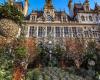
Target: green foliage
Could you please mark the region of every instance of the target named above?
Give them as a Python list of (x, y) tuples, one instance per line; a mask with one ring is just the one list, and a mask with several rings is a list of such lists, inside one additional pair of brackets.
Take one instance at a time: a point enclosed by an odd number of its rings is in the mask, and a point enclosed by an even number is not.
[(22, 13), (23, 12), (18, 11), (18, 9), (14, 6), (6, 4), (2, 5), (0, 5), (0, 16), (1, 20), (3, 18), (8, 18), (13, 20), (17, 23), (21, 24), (24, 17)]
[(26, 48), (24, 47), (19, 46), (19, 48), (18, 46), (15, 50), (15, 53), (16, 57), (19, 56), (17, 57), (24, 58), (26, 55)]
[(39, 68), (37, 68), (33, 70), (33, 77), (34, 79), (32, 80), (39, 80), (39, 76), (40, 74), (41, 73)]
[[(58, 44), (53, 47), (54, 48), (49, 49), (46, 45), (43, 45), (43, 43), (40, 43), (38, 46), (38, 55), (40, 59), (41, 64), (44, 66), (50, 66), (54, 67), (59, 65), (59, 63), (60, 59), (64, 57), (66, 55), (64, 54), (65, 52), (63, 48), (60, 48), (62, 47)], [(52, 53), (50, 53), (50, 49), (51, 50)], [(51, 56), (51, 57), (50, 58), (50, 56)]]
[(100, 78), (100, 73), (98, 72), (96, 72), (96, 79), (99, 80)]
[[(40, 70), (39, 68), (35, 68), (35, 69), (31, 70), (28, 72), (27, 78), (29, 78), (27, 80), (89, 80), (81, 77), (81, 76), (78, 75), (78, 76), (75, 73), (71, 73), (68, 70), (66, 71), (66, 70), (62, 70), (61, 68), (57, 68), (57, 67), (45, 67), (45, 68), (43, 68)], [(31, 74), (30, 73), (31, 73)], [(31, 76), (30, 76), (31, 75)]]
[(48, 49), (47, 47), (42, 44), (44, 43), (40, 43), (38, 46), (38, 55), (40, 63), (45, 66), (48, 66), (49, 62), (49, 58)]
[(39, 68), (34, 68), (36, 69), (30, 70), (28, 71), (27, 74), (26, 80), (39, 80), (39, 76), (41, 75), (41, 72)]
[(33, 73), (33, 70), (28, 70), (26, 77), (26, 80), (33, 80), (33, 75), (34, 77)]
[[(0, 80), (11, 80), (12, 76), (13, 63), (13, 59), (12, 54), (8, 53), (7, 49), (5, 48), (1, 48), (0, 51)], [(2, 51), (2, 52), (1, 53), (1, 51)]]
[(96, 47), (96, 43), (92, 41), (93, 42), (89, 42), (87, 46), (85, 58), (88, 60), (94, 59), (95, 61), (96, 57), (96, 52), (97, 54)]
[(64, 49), (60, 47), (61, 46), (57, 44), (54, 49), (54, 55), (57, 59), (58, 61), (62, 56), (63, 58), (64, 50)]

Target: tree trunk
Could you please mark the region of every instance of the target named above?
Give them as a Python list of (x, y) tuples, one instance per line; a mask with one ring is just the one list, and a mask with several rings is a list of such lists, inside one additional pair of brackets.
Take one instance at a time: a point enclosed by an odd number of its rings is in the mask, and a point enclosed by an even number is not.
[(24, 69), (20, 64), (19, 66), (14, 68), (13, 76), (12, 80), (24, 80), (24, 73), (23, 75), (24, 71)]

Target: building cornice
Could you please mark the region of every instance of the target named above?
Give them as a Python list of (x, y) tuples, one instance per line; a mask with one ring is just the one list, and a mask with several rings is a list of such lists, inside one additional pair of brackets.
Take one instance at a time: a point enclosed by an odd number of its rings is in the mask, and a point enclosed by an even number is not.
[(92, 26), (95, 25), (99, 25), (96, 23), (85, 23), (73, 22), (64, 22), (60, 23), (56, 22), (49, 22), (51, 23), (47, 22), (49, 23), (45, 22), (36, 22), (24, 21), (23, 24), (31, 25), (29, 24), (36, 25), (34, 24), (41, 25), (57, 25), (61, 26), (66, 25), (83, 25), (81, 26), (85, 25), (83, 26), (88, 25), (90, 26), (91, 24)]

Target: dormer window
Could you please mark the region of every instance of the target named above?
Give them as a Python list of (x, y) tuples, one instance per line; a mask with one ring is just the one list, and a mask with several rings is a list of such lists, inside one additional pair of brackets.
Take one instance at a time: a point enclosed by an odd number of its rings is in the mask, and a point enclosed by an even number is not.
[(89, 6), (86, 6), (86, 11), (89, 11)]
[(35, 16), (32, 16), (32, 20), (34, 21), (35, 20)]
[(64, 22), (66, 22), (66, 16), (64, 16), (63, 19)]
[(92, 21), (93, 21), (92, 16), (89, 16), (89, 20)]
[(81, 16), (82, 21), (85, 21), (85, 17), (83, 16)]
[(52, 16), (48, 15), (47, 17), (47, 21), (53, 21), (53, 20)]

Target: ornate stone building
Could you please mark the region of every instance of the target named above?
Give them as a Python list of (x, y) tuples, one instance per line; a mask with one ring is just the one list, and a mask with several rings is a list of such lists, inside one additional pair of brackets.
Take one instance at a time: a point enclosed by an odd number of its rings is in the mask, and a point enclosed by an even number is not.
[(33, 10), (27, 17), (26, 16), (24, 21), (26, 29), (25, 30), (26, 35), (27, 39), (29, 37), (36, 37), (37, 39), (37, 40), (41, 41), (45, 41), (51, 39), (55, 42), (61, 42), (61, 44), (64, 39), (73, 38), (78, 38), (87, 40), (91, 39), (92, 40), (96, 40), (98, 41), (100, 37), (99, 29), (100, 27), (100, 5), (99, 7), (96, 3), (95, 6), (95, 8), (93, 10), (90, 8), (89, 1), (87, 0), (82, 4), (83, 3), (74, 3), (74, 5), (73, 7), (72, 0), (69, 0), (68, 6), (69, 8), (69, 14), (70, 12), (69, 16), (65, 11), (56, 11), (54, 8), (53, 3), (52, 5), (52, 0), (46, 0), (46, 2), (43, 10), (37, 11), (39, 10)]

